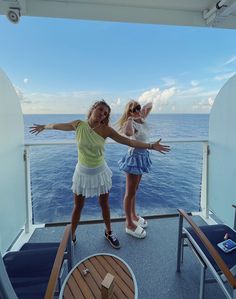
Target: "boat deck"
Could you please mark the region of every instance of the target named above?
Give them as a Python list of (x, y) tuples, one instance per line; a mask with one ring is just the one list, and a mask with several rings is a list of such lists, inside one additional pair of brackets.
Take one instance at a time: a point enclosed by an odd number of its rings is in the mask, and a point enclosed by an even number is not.
[[(80, 225), (77, 229), (77, 243), (74, 247), (74, 263), (88, 256), (97, 253), (112, 253), (124, 259), (129, 265), (133, 271), (137, 281), (139, 298), (144, 299), (153, 299), (158, 298), (162, 299), (177, 298), (182, 299), (199, 298), (199, 290), (200, 268), (197, 258), (191, 250), (187, 248), (185, 249), (184, 262), (181, 273), (176, 272), (177, 239), (178, 231), (178, 217), (173, 217), (169, 218), (165, 218), (149, 219), (149, 226), (147, 229), (147, 238), (140, 240), (127, 235), (124, 230), (124, 222), (116, 222), (112, 224), (114, 232), (117, 233), (122, 247), (118, 250), (112, 248), (104, 237), (104, 224), (86, 224)], [(59, 241), (63, 233), (64, 227), (48, 227), (36, 229), (29, 242)], [(221, 299), (225, 297), (222, 291), (216, 283), (206, 284), (205, 298), (210, 299)], [(198, 216), (194, 216), (194, 220), (199, 224), (204, 224), (203, 220)]]

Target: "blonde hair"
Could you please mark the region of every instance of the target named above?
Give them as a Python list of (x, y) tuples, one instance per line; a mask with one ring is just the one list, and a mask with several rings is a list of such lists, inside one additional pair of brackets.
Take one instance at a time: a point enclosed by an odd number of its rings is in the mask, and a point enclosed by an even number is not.
[(130, 114), (133, 108), (137, 105), (139, 105), (139, 103), (138, 102), (134, 100), (130, 100), (126, 105), (123, 113), (120, 118), (117, 122), (119, 132), (120, 131), (122, 131), (122, 129), (125, 123), (128, 119), (129, 115), (130, 116), (132, 115)]
[(106, 117), (103, 121), (102, 123), (106, 125), (108, 125), (110, 120), (110, 116), (111, 110), (110, 106), (103, 100), (98, 100), (100, 101), (96, 101), (89, 110), (87, 116), (87, 120), (89, 120), (94, 109), (96, 109), (98, 106), (103, 105), (107, 108), (108, 108), (108, 113)]

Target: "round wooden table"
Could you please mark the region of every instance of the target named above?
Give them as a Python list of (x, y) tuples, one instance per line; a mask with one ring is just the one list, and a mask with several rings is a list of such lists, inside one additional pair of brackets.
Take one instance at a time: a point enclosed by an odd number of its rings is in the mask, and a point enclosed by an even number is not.
[(91, 299), (101, 299), (102, 282), (104, 282), (104, 278), (109, 276), (114, 278), (113, 283), (113, 295), (109, 298), (126, 299), (124, 298), (134, 299), (138, 299), (138, 292), (136, 280), (132, 270), (125, 261), (115, 255), (103, 253), (99, 253), (85, 258), (75, 265), (71, 271), (68, 274), (63, 284), (60, 292), (59, 299), (78, 299), (82, 298)]

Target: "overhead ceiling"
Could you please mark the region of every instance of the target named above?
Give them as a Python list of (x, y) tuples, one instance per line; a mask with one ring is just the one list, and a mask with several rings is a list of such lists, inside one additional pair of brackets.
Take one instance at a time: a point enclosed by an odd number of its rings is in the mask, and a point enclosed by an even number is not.
[(109, 21), (126, 22), (161, 24), (189, 26), (213, 27), (226, 28), (236, 28), (236, 1), (228, 0), (223, 0), (219, 1), (215, 0), (87, 0), (23, 0), (0, 0), (0, 15), (8, 15), (10, 10), (13, 8), (13, 13), (16, 13), (16, 17), (20, 15), (23, 16), (49, 17), (56, 18), (66, 18)]

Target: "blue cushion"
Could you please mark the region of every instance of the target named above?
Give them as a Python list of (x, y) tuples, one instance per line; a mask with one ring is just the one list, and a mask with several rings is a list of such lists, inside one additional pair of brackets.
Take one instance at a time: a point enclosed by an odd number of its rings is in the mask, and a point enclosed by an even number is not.
[[(229, 253), (225, 253), (216, 245), (220, 242), (224, 241), (224, 237), (226, 233), (228, 234), (229, 238), (235, 241), (236, 243), (236, 232), (226, 225), (220, 224), (215, 225), (199, 226), (208, 239), (229, 268), (232, 268), (235, 264), (236, 266), (236, 250)], [(185, 228), (191, 235), (203, 252), (207, 258), (213, 266), (217, 272), (220, 270), (216, 263), (212, 257), (208, 252), (204, 245), (196, 234), (191, 227), (186, 227), (188, 228)]]
[(6, 268), (10, 281), (12, 277), (36, 277), (45, 276), (49, 278), (54, 262), (58, 248), (54, 247), (53, 248), (31, 249), (21, 251), (17, 252), (10, 252), (6, 254), (3, 258), (4, 263)]
[(11, 283), (14, 289), (23, 287), (22, 288), (30, 286), (37, 285), (43, 283), (47, 283), (48, 281), (48, 277), (46, 276), (40, 276), (38, 277), (11, 277)]
[(58, 248), (60, 244), (61, 243), (52, 242), (50, 243), (26, 243), (21, 247), (20, 251), (25, 250), (34, 249), (51, 248), (55, 247)]
[(48, 280), (43, 280), (43, 281), (36, 283), (29, 283), (26, 287), (26, 284), (24, 284), (24, 286), (19, 287), (21, 286), (14, 287), (14, 289), (19, 299), (43, 299), (47, 288)]

